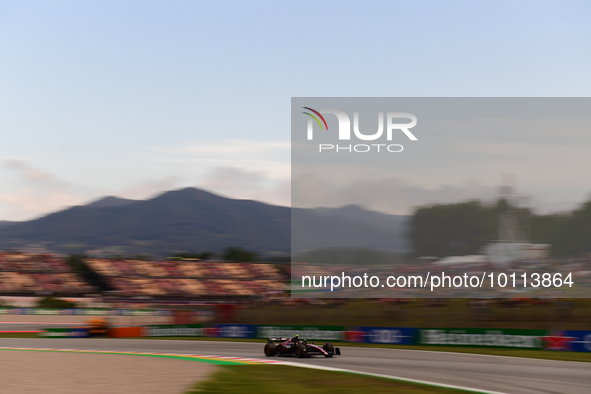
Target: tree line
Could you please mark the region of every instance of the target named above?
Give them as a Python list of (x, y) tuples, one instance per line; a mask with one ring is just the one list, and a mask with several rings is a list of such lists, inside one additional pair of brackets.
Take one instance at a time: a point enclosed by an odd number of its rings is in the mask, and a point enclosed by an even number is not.
[(484, 246), (498, 238), (498, 215), (511, 209), (524, 232), (530, 242), (551, 244), (551, 255), (556, 256), (575, 255), (591, 251), (591, 200), (586, 202), (576, 209), (570, 212), (542, 215), (537, 214), (528, 208), (519, 207), (510, 207), (506, 200), (501, 199), (492, 205), (477, 201), (473, 201), (453, 204), (439, 204), (421, 207), (416, 210), (410, 221), (408, 235), (413, 247), (413, 251), (416, 256), (431, 256), (440, 257), (454, 255), (478, 254)]

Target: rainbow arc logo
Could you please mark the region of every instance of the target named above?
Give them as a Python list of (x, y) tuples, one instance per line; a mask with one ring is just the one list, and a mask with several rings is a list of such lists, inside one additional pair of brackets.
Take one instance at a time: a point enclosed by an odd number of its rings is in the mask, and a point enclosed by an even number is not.
[[(416, 116), (410, 113), (394, 112), (378, 112), (378, 127), (376, 132), (366, 130), (362, 132), (359, 126), (359, 112), (353, 112), (353, 123), (348, 114), (341, 110), (333, 109), (322, 109), (319, 111), (309, 107), (302, 107), (305, 111), (301, 112), (307, 116), (307, 140), (313, 140), (314, 124), (314, 120), (321, 130), (329, 130), (327, 122), (322, 114), (333, 114), (338, 122), (337, 135), (327, 137), (333, 139), (337, 137), (339, 141), (350, 141), (353, 136), (356, 140), (367, 141), (375, 141), (380, 139), (385, 133), (386, 141), (392, 141), (395, 131), (402, 131), (412, 142), (418, 139), (408, 130), (417, 124), (417, 120)], [(318, 148), (320, 152), (333, 150), (335, 152), (343, 151), (364, 153), (373, 150), (377, 152), (383, 151), (394, 152), (402, 152), (403, 146), (399, 144), (384, 143), (345, 145), (341, 146), (329, 143), (321, 143)], [(399, 119), (409, 119), (410, 122), (399, 123)], [(325, 136), (323, 140), (328, 139)]]
[[(322, 120), (325, 126), (326, 126), (326, 130), (328, 131), (328, 128), (327, 123), (322, 115), (317, 111), (311, 108), (307, 107), (301, 107), (308, 110), (319, 116)], [(312, 114), (308, 112), (301, 112), (313, 118), (317, 122), (321, 129), (322, 131), (323, 129), (322, 125), (317, 117)]]

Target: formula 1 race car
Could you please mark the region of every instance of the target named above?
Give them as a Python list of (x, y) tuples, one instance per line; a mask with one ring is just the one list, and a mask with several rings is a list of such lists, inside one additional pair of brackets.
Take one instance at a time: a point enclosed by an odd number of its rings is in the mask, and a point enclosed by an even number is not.
[(98, 318), (94, 319), (88, 319), (87, 324), (88, 333), (90, 337), (99, 336), (107, 336), (109, 332), (109, 326), (108, 321), (104, 318)]
[(317, 345), (314, 343), (310, 344), (304, 339), (299, 338), (299, 334), (292, 338), (269, 338), (267, 343), (264, 348), (264, 352), (267, 357), (272, 357), (277, 355), (282, 356), (294, 356), (299, 358), (315, 356), (316, 355), (322, 355), (326, 357), (332, 357), (335, 355), (341, 355), (340, 349), (335, 347), (330, 343), (325, 343), (321, 346)]

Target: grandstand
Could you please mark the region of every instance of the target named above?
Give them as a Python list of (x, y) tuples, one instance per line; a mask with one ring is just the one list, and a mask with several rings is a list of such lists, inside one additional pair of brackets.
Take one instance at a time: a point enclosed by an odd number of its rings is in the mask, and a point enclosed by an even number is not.
[(270, 264), (215, 261), (160, 261), (130, 260), (89, 259), (85, 262), (91, 269), (103, 277), (110, 286), (123, 296), (181, 297), (247, 297), (262, 296), (281, 292), (286, 288), (284, 283), (287, 279), (276, 266)]
[(0, 253), (0, 294), (23, 295), (38, 294), (79, 295), (94, 292), (93, 288), (84, 282), (81, 278), (77, 276), (63, 259), (57, 256), (46, 254), (14, 252)]
[[(186, 260), (169, 261), (165, 260), (109, 259), (89, 258), (84, 261), (90, 269), (103, 278), (105, 283), (113, 289), (116, 295), (125, 297), (146, 296), (157, 298), (249, 298), (282, 293), (285, 289), (285, 282), (289, 279), (273, 264), (214, 261)], [(0, 295), (46, 295), (73, 296), (99, 292), (96, 288), (84, 282), (61, 257), (45, 253), (13, 252), (0, 253)]]

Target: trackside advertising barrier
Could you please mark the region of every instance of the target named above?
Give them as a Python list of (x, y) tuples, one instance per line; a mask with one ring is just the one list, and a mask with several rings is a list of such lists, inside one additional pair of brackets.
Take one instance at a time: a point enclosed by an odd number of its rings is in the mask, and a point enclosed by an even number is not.
[(49, 328), (38, 334), (39, 337), (52, 338), (84, 338), (89, 337), (89, 333), (87, 329), (83, 328)]
[(567, 330), (565, 331), (549, 331), (546, 336), (541, 338), (544, 342), (544, 350), (572, 351), (579, 352), (591, 352), (591, 331), (583, 331)]
[(212, 336), (226, 338), (255, 338), (257, 334), (257, 325), (248, 325), (226, 324), (217, 324), (212, 327), (208, 328), (208, 336)]
[[(141, 327), (113, 328), (110, 335), (133, 337), (141, 336), (150, 337), (210, 337), (233, 338), (255, 338), (264, 339), (272, 337), (291, 337), (298, 335), (308, 340), (331, 341), (341, 341), (376, 344), (420, 345), (483, 347), (559, 351), (591, 352), (591, 331), (564, 330), (560, 331), (545, 330), (501, 329), (450, 328), (406, 328), (384, 327), (352, 327), (348, 329), (343, 326), (308, 326), (217, 324), (209, 325), (195, 324), (185, 325), (150, 325)], [(43, 337), (83, 338), (88, 336), (88, 330), (84, 328), (49, 328), (38, 334)], [(114, 335), (117, 330), (121, 331), (120, 335)], [(123, 330), (135, 330), (128, 333)]]
[(361, 336), (359, 342), (378, 344), (390, 344), (411, 345), (415, 342), (416, 329), (412, 328), (396, 328), (374, 327), (360, 327), (358, 332)]
[(134, 327), (113, 327), (108, 330), (108, 336), (116, 338), (135, 338), (144, 336), (144, 331), (143, 327), (136, 326)]
[(300, 335), (303, 338), (310, 340), (322, 340), (341, 341), (344, 339), (345, 327), (341, 326), (258, 326), (257, 334), (257, 338), (282, 337), (292, 337), (296, 335)]
[(546, 335), (546, 330), (494, 329), (417, 329), (416, 345), (435, 345), (468, 346), (534, 349), (543, 349), (543, 344), (542, 337)]
[(144, 336), (149, 337), (201, 337), (206, 336), (204, 326), (201, 324), (198, 325), (190, 324), (188, 325), (158, 325), (144, 326), (143, 331)]

